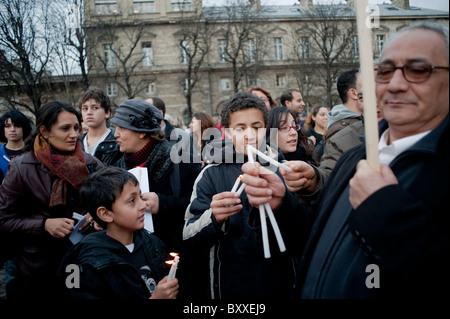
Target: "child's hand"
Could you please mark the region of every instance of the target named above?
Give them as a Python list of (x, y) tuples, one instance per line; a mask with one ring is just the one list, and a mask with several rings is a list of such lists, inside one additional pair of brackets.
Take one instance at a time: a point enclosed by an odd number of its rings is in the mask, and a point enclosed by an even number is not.
[(210, 206), (217, 222), (220, 225), (231, 216), (239, 212), (243, 207), (240, 203), (239, 194), (235, 192), (223, 192), (213, 196)]
[(151, 297), (148, 299), (176, 299), (178, 292), (179, 287), (178, 283), (178, 279), (176, 278), (168, 282), (167, 283), (168, 276), (165, 276), (157, 285), (155, 291)]

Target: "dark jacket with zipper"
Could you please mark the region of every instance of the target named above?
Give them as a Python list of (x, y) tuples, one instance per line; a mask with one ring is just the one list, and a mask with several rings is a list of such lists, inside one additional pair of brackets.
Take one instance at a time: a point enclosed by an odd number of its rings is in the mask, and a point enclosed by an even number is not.
[[(97, 147), (94, 153), (94, 157), (98, 159), (105, 165), (110, 165), (114, 163), (119, 160), (122, 155), (119, 149), (119, 147), (114, 136), (115, 132), (114, 128), (109, 128), (111, 131), (107, 136)], [(86, 137), (87, 133), (85, 133), (79, 138), (82, 143), (83, 152), (84, 150), (84, 144), (83, 142)]]
[[(241, 165), (248, 160), (245, 155), (235, 153), (233, 145), (228, 139), (224, 141), (214, 141), (206, 145), (207, 155), (217, 154), (206, 159), (210, 164), (204, 168), (195, 183), (190, 205), (186, 211), (186, 223), (183, 234), (187, 252), (186, 257), (195, 255), (190, 258), (191, 266), (186, 272), (192, 275), (198, 286), (204, 286), (195, 293), (201, 294), (195, 297), (218, 299), (282, 299), (288, 297), (294, 280), (295, 249), (292, 249), (288, 228), (296, 227), (289, 212), (274, 212), (287, 249), (284, 253), (280, 251), (270, 223), (267, 219), (270, 244), (271, 258), (264, 258), (259, 212), (248, 201), (245, 190), (240, 197), (243, 207), (241, 211), (227, 219), (222, 225), (218, 224), (210, 207), (213, 195), (230, 191), (238, 176), (242, 174)], [(287, 191), (286, 202), (297, 201), (294, 195)], [(221, 158), (225, 160), (220, 162)]]
[[(168, 258), (163, 243), (156, 237), (144, 230), (135, 231), (133, 238), (134, 249), (131, 253), (122, 243), (107, 235), (105, 230), (89, 234), (79, 243), (71, 248), (63, 259), (58, 275), (62, 286), (66, 288), (67, 296), (77, 299), (149, 299), (151, 293), (140, 272), (131, 261), (133, 254), (143, 253), (145, 267), (149, 274), (145, 279), (147, 282), (151, 281), (152, 287), (167, 275), (168, 269), (164, 263)], [(66, 279), (75, 286), (71, 288), (66, 286)], [(79, 283), (75, 274), (79, 269)], [(79, 268), (74, 272), (73, 264)], [(67, 279), (73, 273), (73, 278)], [(68, 265), (72, 266), (66, 270)]]

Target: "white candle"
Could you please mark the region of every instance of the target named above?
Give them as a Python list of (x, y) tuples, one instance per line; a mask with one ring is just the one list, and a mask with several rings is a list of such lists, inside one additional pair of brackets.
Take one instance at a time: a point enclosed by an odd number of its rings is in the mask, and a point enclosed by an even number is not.
[(279, 162), (268, 156), (262, 152), (256, 149), (250, 145), (247, 145), (247, 151), (249, 158), (249, 162), (253, 163), (254, 161), (252, 156), (252, 159), (253, 161), (250, 160), (250, 157), (249, 152), (254, 152), (264, 159), (272, 164), (289, 172), (292, 172), (292, 169), (289, 167)]
[(269, 203), (264, 204), (266, 211), (271, 223), (274, 230), (275, 235), (281, 252), (284, 252), (286, 249), (281, 233), (279, 228), (272, 210), (269, 204)]
[(252, 149), (254, 149), (251, 145), (247, 144), (247, 151), (248, 161), (249, 163), (253, 163), (254, 165), (255, 161), (252, 154)]
[(270, 248), (269, 243), (267, 226), (265, 212), (264, 205), (260, 204), (262, 205), (259, 205), (260, 218), (261, 222), (261, 227), (263, 243), (264, 254), (265, 258), (269, 258), (271, 257), (270, 252)]
[(242, 175), (239, 175), (239, 176), (236, 180), (231, 190), (231, 192), (235, 192), (242, 178)]
[(378, 171), (380, 170), (378, 143), (378, 125), (376, 103), (374, 72), (372, 46), (372, 31), (366, 23), (369, 15), (367, 10), (368, 6), (368, 0), (359, 0), (355, 1), (356, 9), (359, 48), (360, 56), (360, 62), (362, 81), (362, 85), (364, 100), (364, 118), (365, 138), (366, 154), (367, 160), (372, 167)]
[(170, 269), (167, 281), (168, 282), (174, 279), (176, 274), (177, 269), (179, 260), (179, 256), (175, 256), (174, 260)]
[(246, 184), (244, 183), (242, 183), (242, 184), (237, 191), (238, 194), (240, 195), (245, 188)]

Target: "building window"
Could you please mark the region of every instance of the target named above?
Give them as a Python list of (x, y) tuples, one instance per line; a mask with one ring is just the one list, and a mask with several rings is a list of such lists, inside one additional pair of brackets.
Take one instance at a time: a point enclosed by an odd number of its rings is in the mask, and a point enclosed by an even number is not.
[(311, 84), (312, 80), (312, 78), (310, 74), (303, 74), (303, 84), (308, 85), (306, 84)]
[(359, 49), (358, 36), (354, 35), (352, 41), (352, 54), (354, 58), (359, 58)]
[(183, 78), (182, 84), (182, 88), (184, 93), (187, 93), (190, 87), (190, 83), (191, 84), (188, 78)]
[(275, 60), (282, 60), (284, 59), (283, 46), (282, 42), (282, 38), (278, 37), (274, 38), (274, 56)]
[(276, 86), (279, 87), (286, 87), (286, 78), (285, 74), (277, 74), (276, 77)]
[(114, 48), (113, 44), (105, 44), (104, 47), (104, 54), (105, 64), (107, 68), (115, 68), (115, 59)]
[(95, 0), (95, 13), (99, 15), (107, 15), (114, 14), (118, 12), (117, 1), (115, 0)]
[(133, 12), (136, 13), (148, 13), (155, 12), (155, 0), (133, 0)]
[(117, 96), (118, 90), (117, 83), (108, 83), (106, 87), (106, 92), (109, 97), (115, 97)]
[(378, 57), (382, 52), (384, 48), (385, 44), (385, 35), (376, 35), (376, 45)]
[(152, 43), (150, 42), (142, 42), (142, 51), (143, 61), (142, 59), (143, 66), (153, 66), (153, 56)]
[(220, 79), (220, 90), (223, 91), (227, 91), (231, 90), (231, 80), (228, 78), (224, 78)]
[(190, 0), (171, 0), (171, 11), (188, 11), (192, 10), (192, 1)]
[(189, 47), (189, 41), (187, 40), (180, 40), (180, 63), (183, 64), (188, 64), (189, 62), (189, 52), (190, 54)]
[(249, 61), (252, 62), (256, 61), (256, 57), (255, 40), (252, 38), (251, 38), (247, 40), (247, 56)]
[(149, 82), (147, 86), (146, 85), (145, 93), (149, 96), (155, 95), (156, 93), (156, 83), (154, 81), (150, 81), (152, 82)]
[(219, 57), (219, 62), (223, 63), (227, 61), (228, 57), (227, 52), (227, 40), (223, 39), (219, 39), (218, 41)]
[(307, 37), (301, 37), (300, 40), (300, 55), (302, 59), (309, 59), (309, 38)]
[(256, 76), (250, 76), (248, 79), (248, 86), (256, 86), (258, 85), (257, 78)]

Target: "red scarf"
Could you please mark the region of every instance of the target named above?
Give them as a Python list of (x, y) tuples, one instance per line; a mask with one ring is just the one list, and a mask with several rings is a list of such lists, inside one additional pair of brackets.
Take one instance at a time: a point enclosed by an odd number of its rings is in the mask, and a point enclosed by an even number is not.
[(74, 152), (68, 155), (59, 154), (52, 148), (46, 139), (39, 135), (37, 135), (34, 144), (34, 152), (38, 160), (45, 166), (51, 170), (52, 174), (57, 177), (53, 180), (49, 206), (52, 207), (60, 204), (65, 205), (67, 197), (67, 182), (77, 189), (78, 189), (84, 181), (89, 176), (89, 171), (86, 165), (86, 161), (84, 153), (83, 153), (80, 141), (77, 142)]

